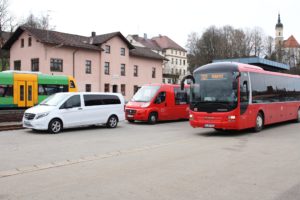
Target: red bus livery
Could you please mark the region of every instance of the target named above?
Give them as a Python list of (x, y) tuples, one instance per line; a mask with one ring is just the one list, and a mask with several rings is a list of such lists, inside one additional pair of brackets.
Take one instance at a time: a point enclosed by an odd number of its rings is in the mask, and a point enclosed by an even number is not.
[(266, 125), (291, 120), (296, 120), (300, 123), (300, 76), (267, 71), (255, 66), (245, 64), (224, 62), (225, 63), (213, 63), (197, 68), (192, 75), (186, 76), (182, 81), (182, 87), (185, 79), (190, 79), (194, 82), (191, 86), (190, 111), (190, 123), (192, 127), (201, 127), (214, 128), (217, 130), (229, 129), (238, 130), (250, 128), (254, 128), (258, 132)]
[(186, 85), (184, 91), (181, 90), (179, 85), (163, 84), (149, 84), (141, 87), (133, 97), (126, 105), (125, 109), (126, 115), (126, 119), (130, 122), (134, 122), (135, 120), (142, 121), (147, 121), (151, 124), (154, 124), (158, 121), (168, 120), (189, 119), (189, 114), (188, 101), (189, 89)]

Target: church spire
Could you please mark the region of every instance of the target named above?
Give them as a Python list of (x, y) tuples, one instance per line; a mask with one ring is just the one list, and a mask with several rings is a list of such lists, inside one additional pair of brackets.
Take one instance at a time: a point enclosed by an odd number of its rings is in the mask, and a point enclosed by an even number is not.
[(276, 28), (283, 28), (283, 24), (281, 23), (280, 12), (278, 15), (278, 21), (276, 25)]

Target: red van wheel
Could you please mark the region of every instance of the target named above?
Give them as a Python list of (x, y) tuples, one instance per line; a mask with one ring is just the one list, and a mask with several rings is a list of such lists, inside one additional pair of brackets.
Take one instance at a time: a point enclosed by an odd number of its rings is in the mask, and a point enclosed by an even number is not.
[(152, 113), (149, 114), (148, 121), (149, 124), (155, 124), (157, 121), (157, 113), (152, 112)]

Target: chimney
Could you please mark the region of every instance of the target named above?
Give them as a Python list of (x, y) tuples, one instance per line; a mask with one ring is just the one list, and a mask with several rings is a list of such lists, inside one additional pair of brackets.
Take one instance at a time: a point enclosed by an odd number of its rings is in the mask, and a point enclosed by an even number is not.
[(92, 32), (91, 35), (93, 37), (97, 36), (96, 35), (96, 32)]
[(144, 39), (147, 39), (147, 35), (148, 34), (144, 33)]

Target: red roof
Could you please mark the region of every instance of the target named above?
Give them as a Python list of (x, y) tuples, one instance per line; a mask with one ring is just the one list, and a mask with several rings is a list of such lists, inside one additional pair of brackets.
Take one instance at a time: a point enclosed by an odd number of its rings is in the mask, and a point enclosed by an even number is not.
[(152, 40), (153, 40), (163, 49), (174, 49), (182, 51), (186, 51), (185, 49), (172, 40), (167, 36), (159, 36), (157, 37), (153, 37)]
[(284, 41), (284, 48), (300, 48), (300, 45), (299, 44), (293, 35), (291, 35), (288, 39)]

